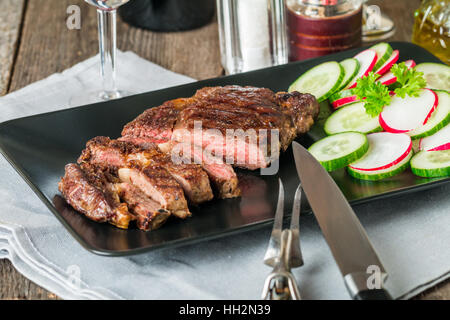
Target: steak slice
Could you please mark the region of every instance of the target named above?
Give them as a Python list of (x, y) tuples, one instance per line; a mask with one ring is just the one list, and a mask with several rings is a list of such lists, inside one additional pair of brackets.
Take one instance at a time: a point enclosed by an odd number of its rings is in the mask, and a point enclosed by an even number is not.
[(232, 166), (226, 163), (224, 163), (222, 158), (218, 158), (203, 152), (202, 148), (186, 143), (182, 143), (168, 142), (170, 143), (158, 144), (159, 148), (164, 152), (173, 156), (175, 156), (182, 161), (187, 162), (199, 163), (206, 172), (216, 191), (217, 196), (220, 198), (232, 198), (240, 195), (240, 191), (238, 185), (238, 179)]
[[(303, 94), (296, 91), (290, 93), (284, 92), (280, 92), (276, 93), (276, 99), (278, 103), (281, 107), (283, 112), (290, 115), (296, 128), (297, 135), (302, 135), (309, 131), (318, 115), (320, 110), (319, 105), (316, 99), (313, 95), (307, 93)], [(285, 150), (287, 146), (286, 145), (282, 148)]]
[(177, 120), (179, 111), (186, 105), (190, 103), (191, 99), (189, 98), (180, 98), (165, 102), (164, 104), (157, 108), (152, 108), (148, 109), (141, 114), (134, 120), (123, 127), (122, 136), (142, 137), (143, 138), (150, 139), (155, 143), (166, 142), (170, 140), (173, 128)]
[[(218, 157), (223, 157), (227, 162), (237, 166), (249, 169), (263, 168), (268, 166), (272, 159), (278, 157), (280, 148), (285, 151), (297, 134), (302, 134), (308, 131), (319, 111), (319, 104), (312, 95), (295, 92), (289, 93), (282, 92), (275, 94), (271, 89), (251, 87), (234, 86), (200, 88), (191, 98), (182, 98), (169, 101), (158, 107), (147, 110), (124, 128), (122, 135), (128, 140), (145, 138), (147, 142), (161, 143), (170, 140), (195, 144), (205, 150)], [(200, 140), (195, 138), (195, 127), (201, 122)], [(227, 142), (226, 138), (227, 134), (234, 133)]]
[(138, 228), (145, 231), (158, 229), (165, 222), (170, 215), (170, 212), (162, 208), (160, 204), (147, 197), (140, 189), (128, 183), (116, 183), (114, 186), (120, 196), (127, 204), (130, 211), (135, 214)]
[(61, 179), (58, 185), (58, 189), (69, 204), (76, 210), (82, 213), (92, 220), (99, 222), (108, 222), (120, 228), (127, 229), (130, 221), (135, 219), (128, 211), (126, 204), (121, 203), (116, 193), (106, 187), (106, 182), (99, 176), (84, 172), (78, 165), (72, 163), (65, 166), (65, 175)]
[(92, 139), (86, 144), (86, 148), (78, 160), (80, 163), (87, 162), (94, 164), (107, 165), (112, 165), (118, 167), (127, 167), (135, 163), (142, 168), (148, 165), (155, 167), (159, 166), (167, 170), (172, 177), (180, 184), (189, 200), (194, 204), (198, 204), (213, 199), (213, 194), (207, 174), (198, 164), (176, 164), (172, 162), (170, 156), (160, 151), (155, 144), (149, 143), (143, 148), (126, 141), (112, 140), (106, 137), (97, 137)]
[(132, 184), (140, 189), (144, 194), (160, 204), (165, 209), (169, 211), (176, 216), (180, 218), (185, 218), (191, 215), (182, 189), (178, 183), (169, 173), (169, 172), (160, 166), (149, 165), (144, 168), (134, 167), (129, 168), (123, 167), (118, 170), (118, 174), (121, 181)]

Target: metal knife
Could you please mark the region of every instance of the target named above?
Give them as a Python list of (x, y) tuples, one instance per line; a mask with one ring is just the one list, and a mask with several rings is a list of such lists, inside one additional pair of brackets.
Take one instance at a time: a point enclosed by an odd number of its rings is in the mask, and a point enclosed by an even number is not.
[(300, 144), (293, 142), (293, 150), (297, 171), (304, 191), (329, 247), (342, 274), (348, 291), (352, 299), (365, 300), (393, 299), (383, 286), (387, 273), (370, 242), (364, 229), (342, 192), (331, 177), (317, 160)]

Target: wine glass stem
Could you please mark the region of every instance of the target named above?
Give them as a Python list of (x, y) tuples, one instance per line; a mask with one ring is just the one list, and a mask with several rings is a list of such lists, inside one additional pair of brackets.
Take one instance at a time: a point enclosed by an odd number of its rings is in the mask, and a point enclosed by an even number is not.
[(118, 93), (116, 85), (116, 10), (105, 10), (97, 9), (99, 38), (99, 47), (101, 63), (101, 73), (104, 93), (103, 94), (103, 99), (109, 99), (118, 97)]

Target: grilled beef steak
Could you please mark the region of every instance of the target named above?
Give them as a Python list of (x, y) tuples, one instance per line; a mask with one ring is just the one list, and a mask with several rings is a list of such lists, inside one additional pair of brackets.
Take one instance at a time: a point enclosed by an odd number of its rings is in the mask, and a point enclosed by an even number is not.
[(238, 179), (232, 165), (249, 169), (266, 168), (274, 157), (278, 157), (280, 149), (285, 150), (296, 136), (309, 130), (320, 109), (315, 98), (308, 94), (280, 92), (276, 93), (264, 88), (232, 86), (220, 87), (208, 87), (198, 90), (193, 97), (170, 100), (157, 107), (149, 109), (125, 126), (119, 139), (113, 140), (107, 137), (96, 137), (87, 142), (86, 146), (78, 160), (78, 164), (67, 164), (64, 176), (59, 183), (59, 189), (68, 203), (94, 221), (111, 223), (121, 228), (127, 228), (130, 221), (135, 220), (141, 230), (154, 230), (163, 224), (171, 214), (183, 218), (191, 216), (186, 198), (194, 205), (213, 199), (212, 184), (219, 198), (230, 198), (239, 196)]
[[(319, 112), (319, 107), (316, 100), (312, 95), (295, 92), (291, 93), (280, 92), (276, 94), (269, 89), (252, 87), (230, 86), (223, 87), (208, 87), (198, 90), (192, 98), (182, 98), (169, 101), (158, 107), (149, 109), (125, 126), (121, 135), (127, 139), (138, 139), (142, 142), (163, 142), (169, 140), (192, 143), (205, 149), (215, 156), (221, 155), (229, 163), (231, 159), (234, 165), (250, 169), (262, 168), (267, 166), (270, 162), (270, 157), (277, 157), (280, 147), (285, 150), (296, 136), (309, 130)], [(271, 130), (277, 130), (280, 138), (275, 140), (276, 145), (271, 145)], [(196, 124), (201, 125), (201, 131), (200, 135), (196, 140), (195, 131)], [(265, 136), (261, 136), (261, 132), (268, 132)], [(230, 130), (234, 130), (234, 134), (230, 134)], [(230, 139), (226, 140), (227, 132)], [(263, 143), (266, 136), (267, 144)]]
[(141, 167), (145, 167), (151, 164), (154, 167), (160, 167), (168, 171), (172, 178), (180, 184), (189, 200), (194, 204), (198, 204), (212, 199), (213, 195), (207, 173), (198, 165), (193, 163), (181, 164), (174, 163), (169, 155), (160, 151), (158, 147), (154, 144), (147, 144), (145, 148), (140, 147), (125, 141), (112, 140), (106, 137), (96, 137), (87, 142), (86, 146), (77, 162), (81, 163), (86, 162), (94, 164), (107, 166), (126, 167), (135, 164)]
[(170, 212), (162, 208), (160, 204), (146, 196), (140, 189), (128, 183), (118, 183), (113, 185), (120, 196), (127, 204), (129, 209), (136, 217), (137, 225), (139, 229), (147, 231), (148, 230), (154, 230), (160, 227), (167, 219), (170, 215)]
[(119, 177), (122, 182), (130, 183), (140, 189), (144, 194), (160, 204), (162, 208), (166, 209), (179, 218), (185, 218), (191, 215), (181, 187), (177, 182), (169, 173), (169, 172), (160, 166), (149, 165), (144, 168), (129, 168), (123, 167), (118, 170)]
[[(184, 99), (183, 99), (178, 99), (166, 102), (158, 108), (152, 108), (145, 111), (132, 122), (131, 122), (125, 126), (122, 132), (122, 136), (140, 137), (154, 143), (166, 142), (170, 140), (173, 128), (177, 119), (179, 111), (184, 104)], [(183, 101), (179, 103), (181, 108), (177, 108), (179, 100)]]
[(65, 166), (65, 174), (59, 183), (58, 188), (63, 196), (74, 209), (84, 214), (91, 219), (98, 222), (108, 222), (120, 228), (128, 229), (128, 223), (135, 218), (128, 212), (126, 204), (121, 203), (117, 195), (113, 191), (106, 187), (107, 182), (100, 178), (92, 172), (85, 173), (78, 165), (72, 163)]
[(217, 197), (222, 199), (225, 198), (232, 198), (240, 195), (240, 191), (238, 185), (238, 179), (231, 165), (224, 163), (222, 158), (218, 158), (203, 152), (201, 148), (191, 144), (187, 143), (167, 142), (169, 143), (158, 144), (159, 148), (164, 152), (176, 157), (182, 161), (189, 163), (199, 163), (207, 174), (210, 180), (215, 188)]

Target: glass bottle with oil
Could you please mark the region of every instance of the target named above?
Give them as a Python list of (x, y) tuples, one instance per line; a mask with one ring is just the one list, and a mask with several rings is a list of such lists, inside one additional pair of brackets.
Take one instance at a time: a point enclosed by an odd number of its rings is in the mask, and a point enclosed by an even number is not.
[(433, 53), (445, 63), (450, 65), (450, 0), (424, 0), (419, 8), (415, 12), (415, 21), (413, 31), (412, 42), (421, 46)]

